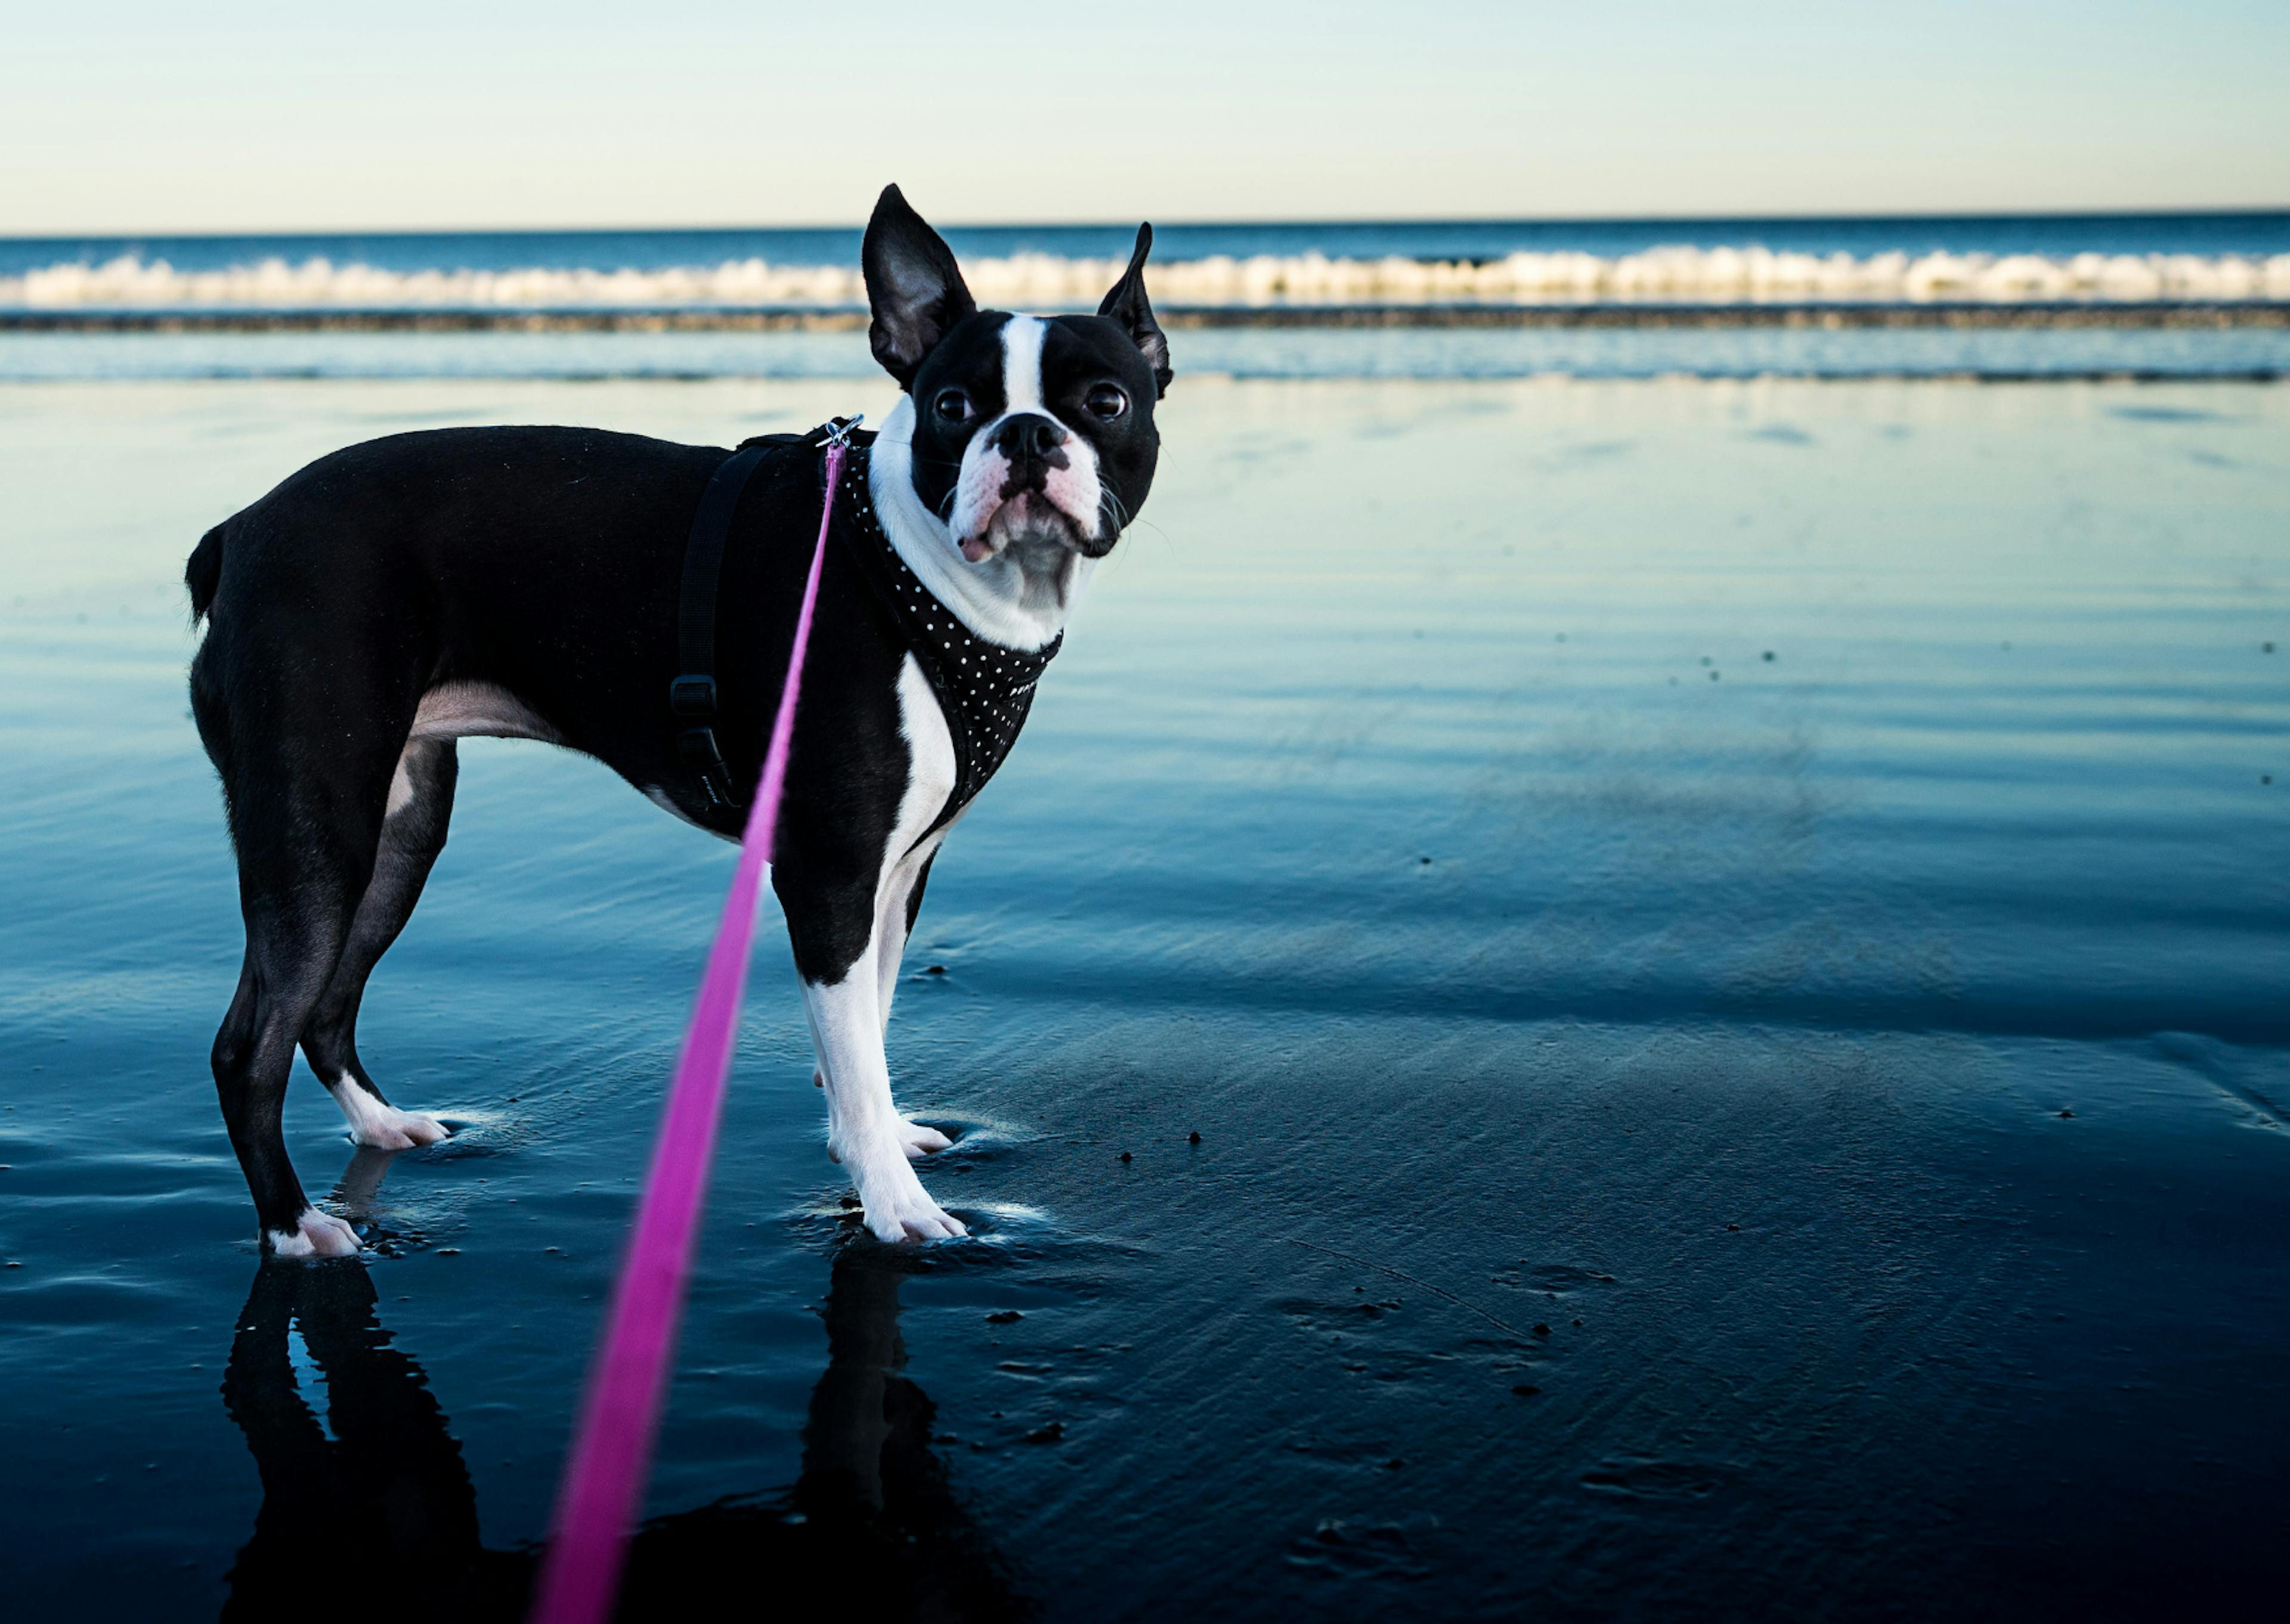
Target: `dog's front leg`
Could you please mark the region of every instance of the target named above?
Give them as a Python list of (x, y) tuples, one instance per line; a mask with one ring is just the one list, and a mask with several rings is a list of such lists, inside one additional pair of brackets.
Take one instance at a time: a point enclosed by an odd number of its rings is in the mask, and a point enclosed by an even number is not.
[[(875, 950), (877, 964), (878, 1017), (887, 1043), (889, 1023), (901, 961), (933, 858), (943, 836), (934, 834), (887, 870), (877, 910)], [(914, 1161), (949, 1148), (953, 1140), (938, 1130), (900, 1115), (897, 1128), (906, 1156)]]
[(910, 1130), (893, 1105), (883, 1038), (876, 954), (870, 948), (839, 980), (830, 983), (805, 981), (805, 998), (830, 1104), (829, 1150), (848, 1171), (864, 1207), (869, 1228), (885, 1241), (949, 1237), (967, 1233), (963, 1224), (941, 1210), (925, 1190), (909, 1160), (905, 1134)]
[[(931, 863), (941, 836), (934, 836), (886, 870), (879, 892), (874, 924), (874, 940), (870, 947), (877, 980), (877, 1018), (887, 1044), (888, 1027), (902, 956)], [(908, 1118), (901, 1112), (894, 1124), (907, 1158), (914, 1161), (949, 1148), (953, 1142), (944, 1132)], [(840, 1156), (833, 1148), (837, 1138), (837, 1096), (828, 1092), (830, 1155)], [(828, 1085), (823, 1059), (813, 1079), (822, 1089)], [(850, 972), (853, 976), (865, 973), (869, 961), (864, 956)]]

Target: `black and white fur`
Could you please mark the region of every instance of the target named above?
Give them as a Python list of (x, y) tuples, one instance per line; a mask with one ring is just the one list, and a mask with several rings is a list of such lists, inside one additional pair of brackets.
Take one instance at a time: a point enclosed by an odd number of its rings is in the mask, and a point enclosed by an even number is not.
[[(701, 489), (728, 451), (568, 428), (500, 428), (405, 434), (355, 446), (316, 461), (204, 537), (186, 570), (195, 613), (208, 622), (189, 682), (195, 715), (226, 792), (247, 938), (241, 978), (212, 1053), (223, 1114), (268, 1248), (284, 1256), (356, 1252), (351, 1226), (310, 1204), (286, 1156), (280, 1114), (298, 1045), (364, 1145), (404, 1149), (444, 1137), (436, 1118), (390, 1105), (359, 1059), (354, 1028), (366, 979), (407, 921), (447, 835), (461, 736), (536, 738), (594, 756), (685, 820), (736, 840), (740, 814), (715, 806), (678, 760), (666, 694), (676, 672), (676, 610), (684, 544)], [(891, 187), (879, 200), (863, 244), (874, 352), (902, 389), (870, 457), (877, 520), (903, 562), (975, 637), (1033, 652), (1057, 639), (1091, 573), (1147, 498), (1158, 450), (1152, 409), (1170, 380), (1167, 348), (1141, 282), (1150, 229), (1096, 316), (1043, 318), (977, 310), (948, 247)], [(956, 781), (953, 739), (930, 683), (865, 599), (866, 581), (829, 547), (771, 876), (788, 921), (829, 1104), (829, 1149), (849, 1172), (877, 1236), (924, 1240), (965, 1233), (925, 1190), (911, 1164), (949, 1141), (895, 1108), (884, 1042), (901, 957), (945, 828), (934, 829)], [(720, 739), (736, 781), (752, 784), (789, 649), (793, 610), (819, 515), (815, 477), (797, 457), (744, 495), (719, 588)]]

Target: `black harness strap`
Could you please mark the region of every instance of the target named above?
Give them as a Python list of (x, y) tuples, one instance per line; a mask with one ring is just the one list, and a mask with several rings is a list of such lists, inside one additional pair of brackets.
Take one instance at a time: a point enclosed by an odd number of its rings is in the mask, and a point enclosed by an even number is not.
[(769, 434), (743, 441), (712, 476), (701, 498), (687, 540), (679, 590), (677, 636), (679, 675), (671, 680), (670, 710), (684, 724), (677, 732), (678, 757), (694, 774), (713, 806), (733, 811), (747, 804), (733, 782), (715, 732), (720, 695), (715, 674), (718, 588), (732, 524), (745, 488), (757, 467), (773, 452), (797, 447), (821, 446), (838, 435), (849, 436), (860, 419), (838, 417), (805, 433)]
[(679, 759), (698, 779), (713, 804), (728, 809), (741, 805), (714, 732), (719, 700), (715, 674), (717, 598), (722, 564), (733, 516), (749, 477), (774, 445), (767, 441), (748, 444), (718, 467), (703, 492), (688, 536), (681, 580), (677, 634), (679, 674), (670, 682), (669, 708), (685, 724), (677, 735)]

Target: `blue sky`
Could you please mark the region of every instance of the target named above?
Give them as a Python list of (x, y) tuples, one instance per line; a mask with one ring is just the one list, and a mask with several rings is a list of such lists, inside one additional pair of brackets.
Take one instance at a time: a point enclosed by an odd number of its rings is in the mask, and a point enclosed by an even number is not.
[(934, 219), (996, 220), (1831, 213), (2290, 204), (2290, 4), (2227, 0), (1839, 6), (1794, 3), (1425, 5), (1180, 4), (993, 12), (972, 4), (600, 6), (403, 3), (354, 13), (220, 1), (196, 8), (88, 0), (8, 22), (0, 75), (0, 233), (794, 223), (856, 220), (883, 180), (896, 178)]

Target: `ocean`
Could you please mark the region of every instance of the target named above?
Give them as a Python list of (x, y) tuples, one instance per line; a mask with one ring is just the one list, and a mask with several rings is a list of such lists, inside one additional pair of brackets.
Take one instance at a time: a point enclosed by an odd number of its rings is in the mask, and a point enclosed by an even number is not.
[[(2290, 1573), (2279, 1528), (2290, 1417), (2290, 388), (2268, 298), (2177, 326), (2146, 296), (2124, 324), (1210, 324), (1177, 328), (1160, 477), (1046, 676), (1027, 735), (937, 863), (890, 1029), (901, 1101), (958, 1138), (924, 1176), (975, 1238), (918, 1252), (868, 1242), (827, 1156), (805, 1020), (774, 920), (757, 959), (682, 1350), (624, 1616), (689, 1617), (733, 1586), (759, 1610), (984, 1620), (2272, 1617)], [(452, 844), (368, 996), (360, 1050), (395, 1101), (442, 1113), (454, 1138), (395, 1158), (354, 1149), (322, 1088), (298, 1075), (286, 1125), (305, 1181), (363, 1228), (362, 1261), (265, 1265), (206, 1068), (241, 946), (227, 832), (187, 709), (181, 561), (201, 532), (330, 448), (432, 424), (573, 421), (716, 444), (888, 404), (847, 328), (59, 326), (22, 299), (29, 273), (128, 254), (180, 278), (317, 258), (389, 276), (797, 262), (794, 233), (5, 244), (24, 324), (0, 329), (0, 1580), (19, 1619), (516, 1618), (730, 855), (589, 764), (533, 743), (468, 740)], [(1169, 255), (1471, 256), (1754, 245), (1811, 254), (2278, 257), (2290, 227), (2281, 215), (2080, 220), (1168, 229)], [(1111, 230), (950, 234), (966, 255), (1113, 255)], [(845, 269), (854, 233), (818, 233), (813, 265)]]
[[(1524, 302), (1578, 300), (1982, 299), (2290, 299), (2290, 212), (2204, 214), (1872, 219), (1174, 225), (1157, 228), (1154, 294), (1165, 303), (1246, 306), (1372, 300)], [(717, 304), (860, 305), (858, 228), (546, 232), (0, 240), (0, 308), (367, 307), (656, 308)], [(953, 228), (945, 232), (983, 303), (1060, 301), (1101, 292), (1129, 255), (1134, 223), (1105, 226)]]
[[(1191, 372), (1237, 377), (2276, 377), (2290, 372), (2290, 212), (2114, 217), (1166, 227), (1158, 231), (1151, 284), (1166, 323), (1184, 332)], [(67, 240), (0, 239), (0, 380), (314, 377), (869, 378), (856, 229)], [(1028, 309), (1089, 309), (1120, 271), (1134, 227), (956, 228), (948, 234), (984, 303)]]

